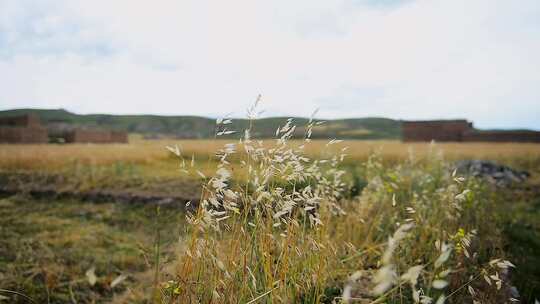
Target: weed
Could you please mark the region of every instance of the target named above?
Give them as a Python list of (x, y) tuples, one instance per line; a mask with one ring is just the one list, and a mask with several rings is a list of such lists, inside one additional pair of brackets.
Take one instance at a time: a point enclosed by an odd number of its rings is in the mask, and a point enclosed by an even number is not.
[[(320, 159), (310, 157), (306, 152), (309, 148), (312, 120), (308, 121), (306, 137), (300, 145), (289, 142), (296, 129), (290, 118), (276, 132), (276, 144), (270, 146), (251, 138), (251, 129), (247, 129), (238, 144), (228, 143), (218, 150), (216, 174), (204, 179), (201, 202), (196, 212), (188, 214), (187, 219), (192, 228), (176, 264), (175, 280), (166, 284), (165, 301), (183, 303), (295, 302), (317, 303), (341, 300), (345, 301), (438, 303), (467, 301), (489, 303), (506, 300), (509, 296), (503, 277), (514, 264), (496, 257), (505, 254), (499, 250), (501, 243), (491, 218), (489, 190), (483, 184), (454, 175), (440, 153), (431, 147), (421, 163), (410, 152), (408, 159), (390, 167), (383, 165), (381, 154), (372, 154), (365, 163), (363, 178), (367, 183), (358, 199), (346, 199), (347, 184), (342, 180), (346, 172), (342, 169), (346, 148), (322, 150)], [(176, 147), (170, 149), (179, 159), (181, 167), (188, 171), (182, 150)], [(240, 167), (234, 167), (230, 160), (235, 154)], [(324, 148), (342, 144), (332, 139)], [(340, 296), (336, 297), (336, 282), (340, 282)], [(254, 118), (255, 106), (248, 111), (250, 119)], [(243, 177), (231, 182), (240, 170)]]

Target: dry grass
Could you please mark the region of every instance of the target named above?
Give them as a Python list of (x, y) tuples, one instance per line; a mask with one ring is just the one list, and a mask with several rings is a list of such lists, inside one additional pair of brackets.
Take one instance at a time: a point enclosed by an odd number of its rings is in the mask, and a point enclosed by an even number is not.
[[(346, 150), (336, 143), (289, 141), (293, 127), (288, 123), (278, 131), (279, 141), (269, 145), (250, 139), (247, 131), (242, 146), (225, 145), (221, 150), (216, 172), (205, 180), (200, 204), (196, 212), (187, 216), (193, 230), (186, 236), (185, 251), (180, 254), (173, 275), (177, 276), (163, 285), (163, 293), (158, 299), (170, 303), (305, 303), (355, 302), (366, 303), (457, 303), (470, 302), (495, 303), (507, 301), (509, 296), (502, 274), (513, 264), (498, 258), (503, 256), (501, 239), (494, 218), (490, 190), (477, 182), (453, 175), (451, 168), (439, 152), (428, 145), (413, 145), (417, 152), (410, 151), (409, 145), (385, 142), (353, 143), (347, 152), (353, 155), (352, 163), (367, 158), (361, 165), (367, 184), (358, 200), (345, 199), (346, 184), (342, 178), (345, 173), (340, 165)], [(173, 149), (185, 170), (194, 170), (182, 160), (194, 151), (184, 144), (182, 152)], [(399, 163), (395, 166), (385, 166), (382, 158), (390, 158)], [(472, 151), (468, 149), (454, 154), (458, 158)], [(240, 171), (245, 171), (241, 178), (234, 178)], [(504, 152), (499, 152), (496, 157), (504, 157)]]
[[(117, 167), (120, 163), (135, 168), (137, 178), (161, 177), (180, 178), (179, 164), (190, 172), (186, 177), (200, 179), (197, 169), (205, 176), (202, 205), (189, 218), (191, 225), (176, 261), (167, 265), (172, 279), (163, 284), (162, 294), (155, 298), (171, 302), (215, 303), (259, 301), (269, 303), (350, 301), (359, 300), (394, 303), (411, 303), (417, 300), (442, 299), (441, 295), (451, 296), (447, 303), (462, 303), (477, 299), (485, 303), (493, 303), (509, 294), (496, 288), (499, 275), (507, 265), (488, 264), (493, 257), (504, 257), (502, 238), (497, 223), (492, 190), (473, 180), (465, 181), (453, 178), (449, 162), (460, 159), (492, 159), (507, 162), (524, 169), (540, 169), (540, 144), (453, 143), (429, 144), (391, 141), (349, 141), (328, 146), (328, 141), (315, 140), (300, 148), (306, 142), (286, 139), (282, 141), (245, 142), (236, 146), (237, 153), (223, 155), (221, 159), (214, 157), (231, 140), (167, 140), (151, 141), (135, 140), (127, 145), (0, 145), (0, 169), (5, 172), (22, 170), (64, 174), (77, 179), (82, 168), (89, 168), (93, 177), (102, 168)], [(77, 224), (70, 218), (57, 218), (55, 226), (35, 233), (35, 237), (47, 241), (47, 248), (62, 248), (68, 243), (84, 243), (88, 233), (75, 230), (66, 235), (59, 227)], [(367, 185), (359, 198), (350, 200), (344, 196), (347, 186), (342, 178), (342, 168), (358, 169)], [(54, 215), (34, 213), (31, 218), (9, 214), (9, 225), (20, 225), (22, 219), (32, 219), (32, 227), (47, 227)], [(106, 234), (108, 228), (98, 221), (87, 230), (91, 233)], [(164, 147), (180, 145), (183, 161), (173, 156)], [(89, 265), (85, 265), (65, 281), (78, 280)], [(340, 153), (348, 154), (343, 162), (338, 161)], [(126, 242), (120, 234), (115, 242)], [(19, 235), (14, 233), (12, 240), (15, 244)], [(109, 176), (112, 171), (104, 170), (101, 174)], [(14, 268), (20, 263), (9, 260)], [(166, 235), (177, 237), (174, 232)]]
[[(152, 269), (154, 238), (156, 223), (154, 206), (132, 206), (115, 203), (91, 204), (73, 200), (35, 200), (20, 195), (0, 200), (0, 289), (4, 289), (18, 291), (32, 298), (37, 303), (103, 303), (121, 295), (126, 301), (116, 303), (143, 303), (144, 296), (148, 297), (151, 283), (143, 274)], [(178, 233), (184, 226), (184, 217), (181, 213), (171, 212), (162, 215), (159, 225), (165, 230), (173, 232), (162, 236), (162, 259), (166, 259), (175, 250)], [(0, 301), (0, 303), (30, 303), (11, 294), (0, 293), (8, 298)], [(95, 269), (96, 281), (91, 285), (86, 274), (91, 267)], [(111, 282), (123, 274), (129, 276), (121, 283), (111, 288)]]
[[(151, 170), (153, 174), (171, 175), (177, 173), (168, 165), (171, 158), (165, 147), (179, 145), (186, 156), (195, 155), (197, 162), (204, 165), (213, 154), (231, 140), (136, 140), (129, 144), (112, 144), (108, 145), (98, 144), (46, 145), (0, 145), (0, 169), (5, 170), (19, 170), (60, 171), (75, 163), (97, 166), (105, 166), (120, 162), (140, 165)], [(465, 159), (528, 159), (535, 162), (540, 158), (540, 144), (506, 143), (437, 143), (436, 148), (444, 153), (446, 160)], [(365, 161), (372, 152), (379, 151), (385, 161), (395, 162), (406, 159), (411, 151), (420, 159), (424, 158), (434, 147), (428, 143), (402, 143), (398, 141), (346, 141), (336, 146), (349, 146), (347, 162)], [(306, 150), (306, 155), (310, 157), (320, 157), (328, 141), (322, 140), (314, 140)], [(268, 148), (276, 144), (271, 141), (266, 141), (264, 145)], [(290, 146), (298, 146), (302, 142), (292, 140)]]

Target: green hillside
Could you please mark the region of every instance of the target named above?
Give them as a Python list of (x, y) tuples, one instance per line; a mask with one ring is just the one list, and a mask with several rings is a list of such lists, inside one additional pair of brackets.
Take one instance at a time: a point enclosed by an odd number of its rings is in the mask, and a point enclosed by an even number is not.
[[(162, 135), (180, 138), (210, 138), (214, 136), (215, 124), (215, 119), (195, 116), (169, 116), (147, 115), (116, 115), (98, 114), (80, 115), (61, 109), (54, 110), (44, 109), (16, 109), (12, 110), (0, 111), (0, 117), (20, 115), (30, 113), (38, 115), (43, 123), (50, 126), (60, 124), (71, 127), (83, 127), (122, 130), (132, 133), (139, 133), (149, 135)], [(345, 119), (329, 120), (315, 127), (312, 138), (372, 139), (400, 139), (400, 121), (383, 118), (356, 118), (354, 119)], [(276, 129), (287, 121), (287, 117), (262, 118), (255, 122), (253, 130), (253, 137), (265, 138), (274, 137)], [(298, 126), (296, 133), (298, 137), (303, 137), (308, 118), (294, 118), (294, 124)], [(234, 119), (229, 129), (236, 130), (244, 130), (248, 125), (248, 121), (244, 119)]]

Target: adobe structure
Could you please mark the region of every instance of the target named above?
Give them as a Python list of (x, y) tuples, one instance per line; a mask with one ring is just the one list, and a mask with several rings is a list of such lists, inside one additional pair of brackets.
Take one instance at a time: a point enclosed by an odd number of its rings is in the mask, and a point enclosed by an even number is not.
[(23, 116), (3, 117), (0, 118), (0, 143), (48, 143), (48, 133), (46, 128), (41, 125), (39, 118), (35, 115), (21, 115)]
[(424, 142), (428, 141), (449, 142), (533, 142), (540, 143), (540, 132), (527, 130), (489, 131), (475, 130), (473, 124), (463, 119), (458, 120), (444, 120), (422, 121), (402, 121), (402, 140), (405, 142)]
[(487, 131), (473, 130), (465, 133), (464, 137), (464, 141), (471, 142), (521, 142), (540, 143), (540, 132), (536, 131), (524, 130), (493, 131)]
[(64, 133), (63, 138), (66, 143), (127, 143), (128, 141), (127, 133), (119, 131), (98, 130), (80, 129), (74, 129)]
[(31, 114), (26, 115), (6, 117), (0, 117), (0, 143), (48, 143), (50, 140), (54, 142), (77, 143), (128, 143), (128, 138), (127, 133), (122, 131), (98, 130), (94, 130), (79, 128), (74, 128), (67, 124), (52, 123), (46, 127), (42, 125), (38, 116)]

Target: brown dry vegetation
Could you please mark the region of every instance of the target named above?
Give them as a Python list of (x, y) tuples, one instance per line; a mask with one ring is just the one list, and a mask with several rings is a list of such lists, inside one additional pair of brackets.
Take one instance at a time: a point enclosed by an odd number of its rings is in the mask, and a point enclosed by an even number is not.
[[(136, 164), (148, 168), (154, 174), (173, 175), (177, 173), (168, 166), (162, 167), (163, 162), (167, 163), (171, 160), (170, 154), (164, 147), (178, 145), (185, 156), (195, 155), (197, 161), (206, 163), (210, 157), (226, 143), (232, 140), (135, 140), (128, 144), (110, 144), (106, 145), (92, 144), (46, 145), (0, 145), (0, 169), (5, 170), (16, 170), (61, 171), (74, 162), (96, 166), (109, 165), (119, 162)], [(536, 144), (510, 143), (438, 143), (434, 145), (427, 143), (404, 143), (397, 141), (357, 141), (353, 140), (344, 142), (334, 146), (342, 147), (349, 146), (347, 162), (365, 161), (372, 151), (379, 151), (385, 161), (397, 161), (405, 159), (412, 152), (417, 158), (422, 159), (433, 149), (442, 151), (447, 160), (466, 159), (480, 159), (511, 160), (520, 159), (534, 162), (540, 160), (540, 145)], [(314, 140), (306, 149), (306, 154), (311, 157), (319, 157), (328, 141), (324, 140)], [(271, 146), (274, 142), (266, 140), (265, 147)], [(300, 145), (302, 141), (293, 141), (291, 146)]]
[[(507, 257), (505, 244), (512, 243), (512, 250), (523, 256), (532, 255), (517, 265), (529, 270), (534, 269), (538, 233), (515, 221), (522, 218), (532, 224), (540, 215), (530, 213), (526, 201), (515, 204), (510, 215), (503, 199), (489, 188), (472, 180), (462, 185), (452, 180), (448, 164), (459, 159), (491, 159), (532, 171), (534, 184), (540, 171), (540, 144), (464, 143), (403, 143), (395, 141), (348, 141), (327, 147), (328, 141), (315, 140), (305, 147), (305, 155), (313, 159), (328, 158), (332, 152), (348, 145), (347, 156), (341, 166), (357, 177), (367, 190), (357, 199), (346, 199), (342, 206), (348, 214), (336, 217), (324, 206), (321, 210), (321, 218), (326, 225), (318, 231), (291, 226), (278, 230), (264, 216), (258, 219), (256, 231), (243, 218), (229, 222), (235, 239), (228, 234), (207, 235), (207, 240), (215, 243), (215, 247), (203, 252), (209, 259), (188, 258), (181, 252), (174, 251), (179, 236), (188, 241), (191, 236), (185, 227), (178, 229), (184, 215), (175, 210), (167, 210), (164, 233), (168, 245), (161, 249), (169, 255), (174, 252), (176, 261), (160, 264), (160, 282), (172, 281), (162, 285), (164, 298), (182, 303), (178, 295), (189, 296), (192, 301), (216, 302), (254, 299), (266, 294), (261, 300), (266, 302), (299, 301), (316, 303), (339, 298), (351, 275), (358, 271), (372, 275), (379, 267), (379, 259), (384, 253), (388, 239), (398, 228), (393, 224), (411, 217), (419, 224), (404, 243), (394, 262), (401, 274), (419, 261), (427, 262), (422, 283), (426, 291), (439, 271), (429, 268), (429, 262), (440, 255), (432, 243), (441, 237), (458, 248), (457, 239), (462, 227), (466, 233), (478, 228), (472, 247), (481, 258), (469, 261), (458, 251), (449, 261), (450, 266), (465, 272), (446, 279), (454, 290), (465, 284), (467, 275), (483, 273), (492, 257)], [(75, 201), (47, 202), (15, 197), (0, 201), (2, 213), (0, 236), (4, 258), (0, 258), (0, 287), (22, 292), (38, 300), (77, 301), (81, 303), (114, 299), (119, 303), (148, 300), (153, 286), (152, 270), (155, 266), (152, 244), (156, 230), (153, 224), (154, 208), (108, 204), (94, 206)], [(196, 168), (210, 178), (219, 164), (213, 155), (231, 140), (134, 140), (129, 144), (94, 145), (90, 144), (56, 145), (0, 145), (0, 172), (7, 174), (19, 172), (63, 175), (77, 187), (96, 188), (113, 186), (122, 188), (131, 183), (136, 187), (147, 187), (149, 183), (164, 185), (164, 180), (201, 179), (192, 168), (187, 176), (180, 173), (178, 158), (172, 157), (166, 146), (180, 146), (188, 168), (193, 154)], [(463, 202), (464, 216), (440, 222), (446, 212), (455, 212), (448, 207), (439, 207), (440, 202), (449, 202), (465, 188), (470, 188), (474, 194)], [(247, 158), (243, 151), (229, 156), (231, 171), (240, 188), (245, 175), (239, 160)], [(390, 300), (409, 302), (412, 289), (400, 283), (385, 296)], [(500, 294), (479, 280), (473, 284), (483, 299), (492, 299)], [(198, 280), (190, 269), (197, 269), (207, 281), (192, 288), (183, 278)], [(275, 269), (273, 256), (277, 251), (290, 256), (289, 262)], [(85, 272), (95, 265), (99, 283), (90, 287)], [(110, 288), (111, 279), (128, 272), (130, 278), (117, 287)], [(538, 279), (536, 275), (521, 276), (520, 290), (525, 290), (527, 283)], [(448, 303), (470, 298), (465, 289), (461, 289)], [(254, 273), (250, 274), (234, 265), (247, 264)], [(328, 250), (314, 251), (313, 244), (324, 244)], [(221, 273), (223, 267), (236, 279), (232, 281)], [(533, 245), (516, 241), (516, 232)], [(264, 148), (275, 147), (275, 141), (265, 141)], [(510, 229), (511, 240), (505, 240), (504, 229)], [(287, 231), (286, 243), (281, 241), (280, 231)], [(303, 141), (288, 142), (290, 147), (299, 147)], [(415, 207), (416, 213), (412, 217), (405, 207)], [(376, 167), (373, 162), (373, 152), (378, 152)], [(398, 207), (393, 207), (393, 196), (397, 197)], [(432, 297), (442, 293), (433, 290)], [(535, 294), (531, 288), (529, 299)]]

